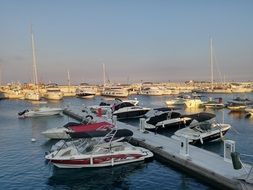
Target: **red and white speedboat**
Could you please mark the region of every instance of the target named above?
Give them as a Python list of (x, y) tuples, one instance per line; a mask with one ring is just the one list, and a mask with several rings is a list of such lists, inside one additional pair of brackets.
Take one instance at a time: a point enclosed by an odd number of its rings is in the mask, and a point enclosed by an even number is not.
[(68, 123), (62, 127), (53, 128), (42, 132), (42, 133), (46, 138), (53, 139), (69, 139), (71, 135), (67, 134), (73, 132), (71, 133), (77, 132), (75, 133), (94, 131), (99, 131), (108, 129), (114, 127), (111, 123), (103, 121), (104, 122), (94, 122), (83, 124), (84, 123), (77, 124), (79, 123), (71, 123), (73, 122)]
[(72, 143), (72, 145), (63, 148), (55, 151), (45, 156), (46, 159), (52, 163), (57, 167), (62, 168), (82, 168), (101, 167), (112, 166), (130, 163), (144, 160), (153, 156), (153, 153), (146, 149), (139, 147), (133, 146), (126, 142), (113, 141), (114, 137), (118, 137), (126, 135), (133, 135), (131, 131), (124, 129), (120, 130), (112, 130), (102, 139), (106, 139), (110, 138), (109, 143), (104, 140), (99, 140), (92, 138), (90, 140), (86, 140), (79, 144)]

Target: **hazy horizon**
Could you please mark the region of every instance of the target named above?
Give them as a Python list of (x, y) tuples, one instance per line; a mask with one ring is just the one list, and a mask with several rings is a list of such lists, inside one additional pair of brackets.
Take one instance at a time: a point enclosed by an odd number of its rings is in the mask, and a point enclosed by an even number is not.
[(228, 81), (252, 81), (253, 59), (253, 25), (252, 21), (253, 15), (253, 1), (248, 0), (238, 1), (234, 0), (228, 1), (208, 1), (194, 0), (190, 1), (142, 0), (119, 1), (115, 0), (102, 1), (96, 0), (90, 1), (46, 0), (42, 1), (22, 0), (0, 1), (0, 21), (1, 25), (0, 36), (0, 59), (1, 83), (19, 81), (23, 83), (32, 81), (32, 52), (30, 27), (32, 23), (35, 37), (38, 73), (39, 81), (46, 83), (51, 82), (62, 84), (67, 84), (67, 69), (71, 73), (71, 84), (78, 84), (82, 82), (93, 83), (102, 83), (103, 79), (102, 64), (106, 65), (107, 78), (111, 81), (125, 83), (146, 81), (157, 82), (197, 80), (202, 81), (210, 81), (210, 67), (209, 38), (212, 37), (215, 58), (214, 73), (214, 80), (219, 81), (223, 80)]

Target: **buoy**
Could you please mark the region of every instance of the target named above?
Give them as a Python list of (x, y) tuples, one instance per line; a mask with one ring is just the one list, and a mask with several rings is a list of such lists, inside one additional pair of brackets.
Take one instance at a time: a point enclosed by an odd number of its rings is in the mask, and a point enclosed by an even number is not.
[(37, 140), (35, 138), (31, 138), (31, 142), (35, 142)]

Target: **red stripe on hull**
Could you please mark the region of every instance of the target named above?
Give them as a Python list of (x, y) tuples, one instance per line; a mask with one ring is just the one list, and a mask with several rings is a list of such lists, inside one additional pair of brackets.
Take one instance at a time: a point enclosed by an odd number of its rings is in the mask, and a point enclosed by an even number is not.
[[(125, 160), (129, 157), (133, 157), (134, 159), (138, 159), (143, 156), (139, 154), (131, 154), (127, 155), (125, 154), (121, 154), (119, 155), (103, 156), (97, 157), (93, 157), (93, 164), (100, 164), (108, 162), (111, 162), (112, 158), (114, 159), (114, 162), (119, 162), (117, 161)], [(90, 158), (86, 158), (88, 159), (84, 159), (66, 160), (51, 160), (52, 163), (59, 164), (77, 165), (90, 165)]]

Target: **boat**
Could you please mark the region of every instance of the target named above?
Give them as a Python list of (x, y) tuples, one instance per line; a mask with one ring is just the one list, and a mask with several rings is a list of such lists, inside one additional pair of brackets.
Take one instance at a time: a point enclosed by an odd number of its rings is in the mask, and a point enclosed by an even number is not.
[(253, 107), (248, 107), (244, 110), (247, 112), (251, 115), (253, 115)]
[[(82, 143), (77, 145), (73, 144), (72, 146), (68, 146), (59, 150), (52, 152), (45, 156), (46, 161), (47, 160), (55, 166), (61, 168), (93, 168), (113, 166), (131, 163), (145, 160), (149, 158), (153, 157), (153, 153), (146, 149), (140, 147), (136, 147), (126, 142), (113, 141), (113, 138), (117, 136), (119, 137), (125, 136), (126, 133), (128, 133), (127, 135), (133, 134), (132, 132), (126, 129), (121, 129), (117, 130), (112, 130), (105, 135), (103, 139), (109, 139), (108, 143), (103, 140), (98, 141), (93, 139), (87, 140)], [(77, 137), (82, 137), (81, 135)]]
[(202, 144), (206, 142), (217, 140), (223, 137), (226, 133), (231, 127), (231, 125), (227, 124), (223, 124), (213, 121), (213, 118), (215, 118), (215, 115), (210, 113), (201, 112), (201, 113), (189, 115), (187, 116), (192, 118), (197, 121), (196, 122), (192, 122), (189, 126), (179, 130), (175, 132), (173, 136), (171, 137), (178, 140), (183, 137), (188, 139), (190, 144)]
[(97, 114), (98, 114), (99, 111), (99, 109), (102, 115), (105, 115), (109, 112), (107, 111), (111, 112), (113, 107), (114, 106), (116, 105), (124, 102), (125, 103), (127, 102), (135, 106), (137, 106), (139, 102), (137, 99), (138, 98), (132, 99), (122, 99), (116, 98), (110, 101), (106, 100), (108, 101), (103, 101), (98, 105), (88, 106), (87, 108), (91, 110), (92, 113)]
[(89, 116), (87, 116), (85, 122), (84, 121), (81, 123), (70, 122), (66, 124), (62, 127), (58, 127), (46, 130), (41, 133), (47, 138), (52, 139), (70, 139), (70, 137), (69, 133), (74, 132), (78, 132), (78, 133), (82, 132), (95, 131), (99, 131), (114, 127), (111, 123), (107, 122), (97, 122), (93, 121), (93, 118)]
[(175, 98), (172, 98), (166, 101), (166, 105), (174, 107), (175, 105), (175, 107), (180, 106), (184, 106), (185, 104), (186, 99), (188, 99), (191, 97), (188, 95), (180, 95)]
[(31, 90), (30, 90), (24, 94), (24, 98), (27, 100), (38, 101), (41, 99), (41, 96), (39, 92), (38, 76), (36, 60), (35, 45), (34, 39), (34, 35), (31, 27), (31, 33), (32, 49), (33, 65), (33, 80), (35, 89)]
[(129, 94), (127, 89), (123, 87), (119, 86), (114, 86), (110, 87), (104, 88), (102, 92), (101, 93), (102, 96), (111, 97), (125, 98), (128, 97)]
[(49, 100), (61, 100), (63, 98), (63, 94), (57, 84), (53, 83), (49, 84), (46, 87), (46, 93), (44, 94), (44, 98), (48, 99)]
[(244, 85), (246, 84), (233, 83), (229, 84), (231, 85), (231, 89), (232, 93), (248, 93), (253, 91), (253, 90), (250, 84)]
[(39, 108), (31, 109), (27, 109), (23, 111), (18, 113), (19, 117), (22, 118), (31, 117), (35, 117), (48, 116), (61, 114), (63, 111), (63, 109), (61, 108), (55, 108), (45, 107), (41, 107)]
[(142, 95), (157, 96), (161, 96), (163, 95), (163, 91), (157, 87), (155, 86), (151, 86), (149, 87), (145, 87), (141, 89), (140, 94)]
[(187, 99), (185, 100), (185, 104), (187, 108), (197, 108), (202, 107), (204, 103), (201, 99), (201, 96), (197, 95), (193, 95), (192, 98)]
[(140, 106), (136, 106), (133, 104), (129, 102), (120, 102), (122, 103), (114, 104), (112, 107), (112, 111), (113, 115), (117, 116), (117, 119), (124, 119), (137, 118), (142, 117), (151, 109), (149, 108), (142, 107)]
[(95, 97), (96, 93), (97, 95), (98, 90), (97, 86), (86, 84), (88, 83), (81, 83), (78, 87), (76, 91), (76, 96), (80, 98), (91, 98)]
[(213, 100), (211, 97), (210, 97), (208, 101), (204, 103), (203, 104), (204, 107), (208, 109), (221, 109), (225, 107), (225, 106), (222, 102), (222, 98), (218, 98), (218, 101)]
[(24, 98), (27, 100), (35, 101), (39, 101), (41, 98), (40, 93), (35, 91), (28, 91), (30, 92), (26, 92), (24, 95)]
[(245, 105), (248, 106), (249, 105), (253, 105), (253, 101), (247, 98), (246, 98), (237, 97), (233, 99), (229, 101), (228, 100), (228, 104)]
[(187, 116), (183, 116), (181, 113), (169, 110), (170, 111), (160, 111), (155, 109), (151, 109), (145, 116), (148, 118), (144, 121), (146, 122), (145, 127), (145, 129), (152, 130), (156, 130), (174, 127), (183, 127), (187, 126), (191, 123), (192, 119), (193, 118), (188, 118)]
[(230, 110), (234, 112), (244, 112), (247, 106), (245, 105), (239, 104), (235, 104), (231, 103), (226, 106), (229, 110)]

